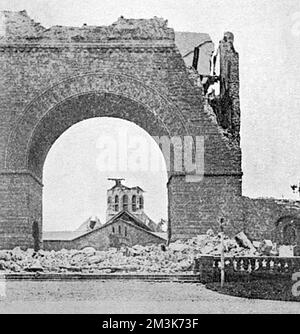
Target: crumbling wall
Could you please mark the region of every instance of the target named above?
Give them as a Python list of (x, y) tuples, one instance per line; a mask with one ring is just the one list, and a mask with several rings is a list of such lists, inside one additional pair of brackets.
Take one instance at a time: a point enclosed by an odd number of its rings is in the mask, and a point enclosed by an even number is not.
[(46, 30), (44, 27), (30, 18), (25, 10), (19, 12), (5, 11), (0, 12), (0, 40), (10, 40), (17, 39), (19, 40), (23, 38), (36, 38), (42, 33)]
[(81, 27), (53, 26), (47, 29), (30, 18), (25, 10), (18, 12), (4, 11), (0, 13), (0, 40), (11, 41), (35, 41), (41, 43), (50, 42), (62, 42), (66, 43), (75, 42), (98, 42), (124, 40), (174, 40), (174, 33), (173, 29), (167, 27), (167, 21), (157, 17), (150, 19), (126, 19), (122, 16), (114, 23), (109, 26), (89, 26), (85, 24)]
[(300, 202), (298, 201), (283, 200), (268, 198), (264, 198), (252, 199), (247, 197), (243, 197), (243, 202), (245, 217), (246, 217), (248, 233), (254, 237), (260, 239), (264, 238), (269, 239), (281, 243), (281, 233), (279, 228), (278, 230), (278, 222), (281, 218), (288, 217), (299, 217), (300, 211)]
[[(234, 37), (232, 33), (228, 32), (224, 34), (224, 38), (219, 43), (218, 55), (220, 64), (219, 85), (220, 93), (216, 97), (214, 91), (208, 94), (207, 98), (217, 117), (218, 122), (223, 129), (227, 130), (231, 134), (233, 138), (239, 141), (240, 137), (240, 112), (239, 89), (239, 55), (235, 50), (233, 45)], [(213, 75), (210, 80), (214, 83), (217, 81)], [(216, 56), (213, 61), (214, 63), (216, 60)]]
[[(269, 239), (282, 245), (282, 229), (284, 225), (278, 223), (286, 217), (296, 221), (300, 216), (300, 201), (281, 200), (270, 198), (258, 198), (254, 199), (244, 196), (236, 196), (231, 193), (223, 196), (223, 203), (221, 204), (219, 216), (223, 217), (227, 223), (225, 229), (227, 234), (231, 236), (243, 230), (252, 240), (258, 240)], [(219, 226), (215, 225), (218, 232)]]
[[(14, 23), (6, 21), (6, 35), (0, 38), (0, 88), (2, 101), (0, 108), (0, 229), (7, 232), (0, 247), (19, 245), (18, 238), (22, 233), (22, 247), (31, 246), (31, 221), (36, 213), (40, 216), (33, 218), (41, 223), (42, 191), (42, 177), (43, 163), (52, 144), (66, 129), (79, 121), (93, 117), (117, 117), (134, 122), (153, 136), (199, 136), (204, 138), (204, 183), (195, 186), (186, 181), (184, 176), (173, 175), (169, 187), (170, 222), (175, 240), (182, 234), (192, 236), (201, 232), (202, 217), (196, 214), (205, 209), (205, 224), (214, 220), (213, 199), (209, 194), (210, 190), (222, 183), (227, 188), (226, 178), (231, 180), (236, 193), (240, 193), (241, 163), (241, 153), (238, 145), (228, 145), (228, 141), (220, 130), (220, 125), (213, 121), (205, 109), (202, 91), (193, 85), (189, 79), (185, 63), (175, 43), (173, 29), (168, 28), (165, 20), (155, 18), (148, 20), (136, 20), (120, 18), (116, 23), (106, 27), (53, 27), (48, 29), (38, 26), (23, 13), (13, 14), (4, 13), (7, 20), (13, 16), (21, 16), (22, 26), (19, 33), (15, 28), (8, 34), (8, 27)], [(180, 209), (183, 204), (175, 209), (182, 198), (191, 198), (190, 202), (184, 204), (184, 210)], [(6, 186), (13, 177), (19, 187)], [(40, 189), (36, 196), (30, 196), (34, 191), (34, 181)], [(21, 232), (25, 225), (24, 221), (28, 222), (29, 228)], [(32, 180), (27, 184), (22, 183), (24, 178)], [(215, 201), (221, 200), (222, 196), (217, 196)], [(209, 206), (204, 202), (209, 199)]]
[(210, 75), (210, 61), (212, 54), (214, 50), (214, 44), (210, 36), (206, 33), (182, 32), (175, 32), (175, 42), (182, 56), (184, 61), (187, 68), (193, 67), (197, 70), (200, 75)]
[[(233, 45), (233, 34), (226, 33), (219, 46), (220, 74), (212, 72), (205, 87), (191, 80), (183, 59), (175, 45), (173, 30), (167, 27), (167, 21), (161, 19), (139, 20), (121, 18), (110, 26), (54, 27), (47, 29), (30, 19), (25, 12), (15, 13), (3, 12), (1, 19), (0, 56), (0, 88), (2, 95), (0, 126), (0, 225), (2, 246), (27, 245), (32, 244), (31, 225), (33, 220), (41, 221), (42, 185), (37, 176), (42, 176), (42, 165), (48, 149), (56, 138), (63, 132), (59, 126), (65, 126), (64, 130), (79, 120), (97, 116), (107, 116), (120, 117), (134, 122), (154, 136), (167, 135), (158, 125), (158, 120), (162, 120), (172, 135), (204, 136), (204, 169), (203, 178), (200, 182), (190, 183), (186, 181), (184, 171), (169, 178), (169, 216), (173, 239), (204, 233), (211, 227), (217, 230), (220, 216), (225, 216), (229, 224), (228, 228), (232, 234), (243, 229), (255, 238), (269, 236), (277, 219), (291, 211), (273, 201), (253, 200), (241, 196), (241, 153), (239, 144), (240, 118), (239, 93), (239, 59)], [(209, 92), (210, 84), (217, 81), (220, 86), (220, 95)], [(100, 88), (105, 90), (105, 94), (89, 93)], [(139, 105), (132, 101), (143, 101)], [(118, 98), (112, 95), (118, 91)]]
[(226, 32), (223, 38), (220, 42), (217, 51), (213, 52), (214, 45), (207, 34), (199, 34), (199, 38), (205, 39), (201, 43), (194, 46), (194, 51), (187, 53), (184, 57), (189, 77), (194, 86), (197, 87), (212, 110), (216, 118), (217, 123), (222, 130), (223, 135), (238, 145), (240, 140), (240, 112), (239, 89), (239, 55), (235, 50), (233, 45), (234, 37), (231, 32)]

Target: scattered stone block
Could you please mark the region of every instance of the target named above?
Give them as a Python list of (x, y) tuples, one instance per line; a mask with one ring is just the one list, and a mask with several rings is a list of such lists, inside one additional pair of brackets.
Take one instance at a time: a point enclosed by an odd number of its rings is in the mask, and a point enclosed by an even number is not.
[(241, 232), (236, 235), (235, 236), (234, 238), (238, 244), (240, 246), (245, 248), (249, 248), (250, 250), (254, 250), (255, 248), (252, 243), (249, 239), (244, 232)]
[(281, 245), (279, 248), (279, 257), (289, 257), (294, 256), (294, 247), (290, 245)]
[(95, 248), (91, 247), (86, 247), (82, 249), (81, 252), (87, 255), (91, 256), (96, 254), (96, 252)]
[(270, 256), (271, 254), (271, 252), (273, 248), (273, 244), (271, 240), (263, 240), (262, 245), (261, 243), (260, 252), (263, 254), (261, 255)]

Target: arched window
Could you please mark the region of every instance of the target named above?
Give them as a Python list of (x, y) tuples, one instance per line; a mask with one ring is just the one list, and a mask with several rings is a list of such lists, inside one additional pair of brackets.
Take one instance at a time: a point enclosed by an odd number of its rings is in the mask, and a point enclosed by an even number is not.
[(137, 195), (133, 195), (132, 198), (132, 210), (134, 213), (137, 209), (136, 196)]
[(142, 209), (144, 208), (144, 203), (143, 196), (140, 196), (139, 199), (139, 208)]
[(127, 195), (123, 195), (123, 201), (122, 199), (123, 205), (123, 210), (128, 210), (128, 196)]
[(120, 235), (121, 233), (121, 226), (119, 224), (118, 229)]
[(119, 197), (117, 194), (115, 197), (115, 207), (114, 205), (115, 209), (116, 212), (119, 211)]
[(124, 232), (125, 238), (127, 235), (127, 227), (125, 225)]
[(112, 227), (112, 233), (115, 233), (115, 229), (116, 228)]
[(96, 221), (90, 221), (90, 222), (89, 226), (90, 224), (90, 229), (94, 229), (95, 225), (96, 225)]

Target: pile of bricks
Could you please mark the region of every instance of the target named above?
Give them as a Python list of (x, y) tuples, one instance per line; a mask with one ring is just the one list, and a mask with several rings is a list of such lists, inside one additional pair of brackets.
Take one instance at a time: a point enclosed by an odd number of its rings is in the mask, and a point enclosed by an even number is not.
[[(112, 248), (106, 251), (97, 251), (91, 247), (87, 247), (82, 250), (74, 250), (46, 251), (40, 250), (37, 254), (31, 249), (24, 251), (18, 247), (12, 250), (6, 250), (0, 251), (0, 270), (7, 272), (62, 272), (102, 273), (123, 272), (148, 273), (183, 273), (193, 271), (194, 258), (202, 254), (220, 255), (220, 235), (214, 235), (212, 231), (208, 231), (206, 235), (199, 235), (191, 239), (185, 240), (179, 240), (170, 244), (169, 246), (161, 245), (157, 245), (126, 247), (120, 249)], [(224, 243), (226, 256), (256, 256), (260, 254), (254, 248), (248, 247), (233, 239), (225, 237)]]

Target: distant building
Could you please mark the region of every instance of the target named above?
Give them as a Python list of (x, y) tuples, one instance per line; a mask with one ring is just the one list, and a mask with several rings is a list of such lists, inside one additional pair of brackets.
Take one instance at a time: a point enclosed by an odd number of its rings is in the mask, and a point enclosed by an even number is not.
[(118, 213), (124, 210), (129, 212), (133, 214), (140, 220), (144, 222), (152, 231), (156, 231), (156, 224), (148, 217), (144, 211), (144, 191), (140, 186), (128, 187), (121, 183), (125, 179), (115, 178), (110, 178), (109, 180), (115, 181), (115, 185), (111, 188), (107, 190), (107, 205), (106, 220), (108, 221)]
[(106, 223), (102, 225), (98, 217), (91, 217), (83, 223), (74, 231), (62, 231), (44, 232), (43, 237), (44, 250), (75, 249), (81, 249), (85, 247), (93, 247), (98, 250), (104, 250), (113, 247), (132, 246), (137, 244), (141, 245), (158, 244), (166, 243), (166, 233), (155, 231), (160, 230), (157, 226), (144, 212), (144, 200), (143, 196), (144, 190), (137, 186), (132, 188), (127, 187), (121, 183), (122, 179), (113, 179), (116, 183), (112, 188), (107, 191), (107, 219)]
[(92, 230), (88, 231), (70, 231), (44, 232), (44, 237), (43, 244), (45, 250), (75, 249), (82, 249), (86, 247), (93, 247), (98, 250), (105, 250), (111, 247), (119, 248), (123, 246), (132, 246), (137, 244), (141, 245), (160, 244), (164, 244), (167, 242), (165, 233), (154, 232), (146, 225), (135, 216), (127, 211), (122, 210), (103, 225)]

